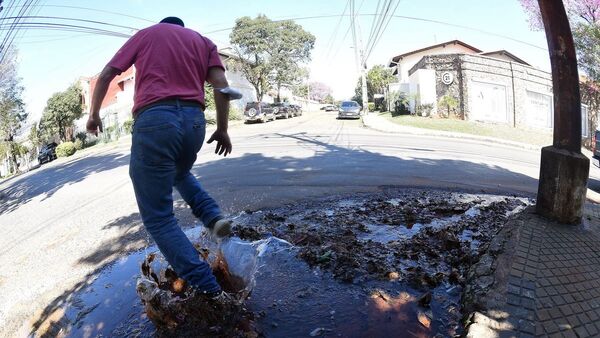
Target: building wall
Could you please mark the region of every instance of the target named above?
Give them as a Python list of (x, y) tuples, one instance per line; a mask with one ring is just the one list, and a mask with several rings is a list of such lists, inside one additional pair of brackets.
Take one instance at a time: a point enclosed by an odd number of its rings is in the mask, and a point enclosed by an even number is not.
[(442, 47), (442, 46), (417, 53), (409, 55), (400, 60), (397, 65), (398, 75), (397, 73), (399, 83), (409, 83), (409, 72), (411, 68), (420, 61), (423, 57), (432, 55), (455, 54), (459, 53), (466, 54), (475, 54), (476, 52), (469, 48), (463, 46), (459, 44), (450, 44)]
[[(525, 129), (532, 129), (551, 132), (554, 126), (553, 122), (554, 116), (553, 107), (552, 78), (551, 74), (523, 64), (479, 55), (450, 54), (446, 55), (425, 56), (410, 70), (411, 75), (422, 69), (431, 69), (435, 70), (437, 101), (444, 95), (451, 95), (459, 100), (459, 111), (464, 112), (463, 118), (468, 120), (504, 124)], [(595, 128), (591, 120), (591, 113), (586, 105), (582, 105), (582, 134), (585, 139), (591, 137), (591, 130)], [(452, 74), (454, 81), (450, 84), (446, 84), (441, 80), (445, 73)]]

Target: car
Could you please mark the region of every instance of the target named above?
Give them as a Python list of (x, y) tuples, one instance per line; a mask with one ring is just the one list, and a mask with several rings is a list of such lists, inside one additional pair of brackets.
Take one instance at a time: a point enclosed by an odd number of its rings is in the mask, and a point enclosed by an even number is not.
[(56, 152), (55, 150), (58, 145), (57, 143), (53, 142), (50, 143), (45, 145), (43, 145), (38, 154), (38, 160), (39, 164), (50, 162), (56, 159), (57, 157)]
[(300, 105), (294, 104), (289, 105), (294, 108), (294, 115), (297, 116), (301, 116), (302, 114), (302, 109)]
[(264, 102), (248, 102), (245, 107), (244, 114), (244, 119), (246, 123), (253, 122), (261, 122), (274, 121), (276, 118), (276, 112), (273, 107), (269, 104)]
[(361, 115), (361, 113), (362, 107), (355, 101), (343, 101), (340, 106), (338, 114), (338, 119), (345, 118), (354, 118), (359, 119)]
[(592, 138), (592, 162), (596, 167), (600, 167), (600, 131), (596, 129)]
[(334, 105), (327, 105), (325, 106), (320, 108), (321, 110), (330, 111), (337, 111), (338, 109), (338, 107)]
[(274, 110), (277, 117), (279, 118), (283, 118), (287, 119), (292, 117), (296, 114), (294, 114), (294, 109), (289, 103), (285, 102), (282, 102), (278, 103), (273, 103), (272, 106)]

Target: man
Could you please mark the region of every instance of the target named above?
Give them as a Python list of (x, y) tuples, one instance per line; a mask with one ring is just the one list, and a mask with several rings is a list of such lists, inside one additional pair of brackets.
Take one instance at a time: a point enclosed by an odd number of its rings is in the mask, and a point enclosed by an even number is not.
[(218, 205), (203, 189), (190, 171), (205, 138), (204, 97), (204, 84), (206, 80), (213, 86), (217, 113), (217, 129), (207, 142), (217, 141), (215, 153), (226, 156), (233, 150), (227, 131), (228, 125), (229, 97), (224, 92), (228, 85), (215, 44), (195, 31), (185, 28), (182, 19), (169, 16), (157, 24), (139, 31), (124, 44), (100, 74), (93, 93), (91, 109), (86, 128), (91, 133), (103, 132), (99, 111), (109, 85), (115, 76), (135, 65), (136, 75), (133, 112), (134, 121), (129, 171), (143, 224), (177, 274), (196, 290), (218, 300), (226, 299), (227, 295), (222, 292), (208, 264), (200, 259), (197, 251), (178, 225), (173, 213), (172, 187), (176, 188), (193, 212), (214, 235), (221, 237), (228, 235), (231, 229), (231, 222), (224, 219)]

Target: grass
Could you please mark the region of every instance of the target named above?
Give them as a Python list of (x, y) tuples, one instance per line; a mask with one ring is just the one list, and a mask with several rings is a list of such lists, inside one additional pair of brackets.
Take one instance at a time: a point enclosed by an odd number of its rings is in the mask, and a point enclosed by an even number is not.
[(406, 115), (392, 117), (390, 112), (379, 114), (392, 122), (400, 125), (418, 128), (444, 131), (468, 134), (503, 139), (511, 141), (543, 146), (552, 144), (552, 133), (536, 130), (516, 128), (500, 124), (490, 124), (467, 121), (449, 118), (449, 119), (423, 117)]

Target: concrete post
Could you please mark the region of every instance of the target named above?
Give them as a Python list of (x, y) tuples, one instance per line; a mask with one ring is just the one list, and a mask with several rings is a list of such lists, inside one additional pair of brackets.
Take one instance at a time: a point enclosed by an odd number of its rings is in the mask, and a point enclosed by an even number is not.
[(585, 201), (589, 171), (589, 159), (581, 154), (581, 107), (579, 87), (579, 80), (575, 50), (572, 35), (566, 13), (562, 1), (558, 0), (538, 0), (547, 38), (552, 70), (554, 101), (554, 122), (553, 145), (542, 149), (540, 172), (536, 209), (539, 214), (564, 223), (577, 223), (581, 221)]

